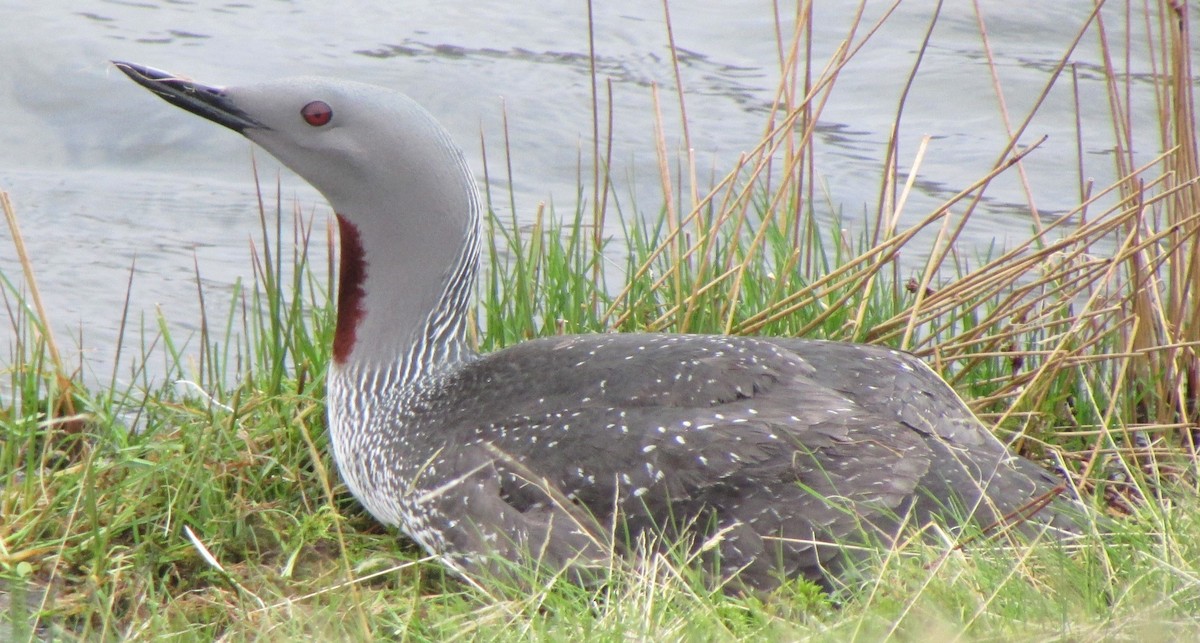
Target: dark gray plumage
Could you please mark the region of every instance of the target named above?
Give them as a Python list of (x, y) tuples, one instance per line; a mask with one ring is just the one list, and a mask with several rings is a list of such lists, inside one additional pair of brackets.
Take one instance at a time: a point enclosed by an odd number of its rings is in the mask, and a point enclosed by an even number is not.
[[(722, 576), (761, 590), (797, 574), (820, 581), (841, 568), (843, 547), (813, 543), (866, 544), (889, 541), (910, 510), (915, 525), (939, 515), (955, 524), (968, 516), (980, 526), (995, 526), (1056, 486), (1055, 477), (1010, 452), (976, 420), (942, 380), (911, 355), (883, 348), (832, 342), (704, 336), (614, 334), (552, 338), (527, 342), (467, 363), (423, 395), (404, 453), (386, 453), (381, 462), (441, 460), (435, 453), (457, 453), (449, 468), (436, 467), (432, 475), (441, 481), (483, 463), (492, 484), (479, 495), (500, 500), (486, 520), (498, 534), (537, 533), (513, 547), (539, 551), (552, 568), (580, 555), (602, 559), (607, 553), (594, 547), (615, 523), (633, 535), (666, 532), (668, 542), (683, 536), (701, 543), (714, 533), (723, 533), (715, 549)], [(1056, 506), (1033, 515), (1029, 529), (1047, 523), (1067, 534), (1075, 528)], [(592, 532), (551, 539), (549, 549), (540, 547), (551, 519), (561, 532), (579, 532), (580, 522)], [(590, 521), (558, 511), (564, 500), (584, 510)], [(458, 551), (479, 551), (489, 546), (484, 540), (455, 543)], [(411, 459), (415, 436), (424, 442), (425, 458)], [(457, 518), (453, 495), (440, 515)], [(445, 522), (426, 526), (444, 533), (453, 529)], [(552, 374), (531, 384), (528, 374)]]
[[(171, 103), (234, 129), (258, 143), (322, 191), (337, 212), (341, 235), (338, 329), (329, 379), (329, 425), (334, 457), (349, 489), (380, 521), (398, 526), (452, 568), (471, 578), (507, 574), (506, 563), (538, 564), (552, 572), (583, 570), (646, 539), (665, 544), (683, 541), (729, 586), (768, 590), (789, 576), (828, 580), (842, 569), (844, 545), (888, 543), (901, 525), (940, 516), (952, 524), (1001, 522), (1054, 489), (1056, 478), (1011, 452), (987, 431), (946, 384), (915, 357), (885, 348), (817, 341), (642, 334), (559, 337), (532, 341), (483, 357), (465, 342), (466, 312), (476, 273), (480, 205), (471, 173), (447, 134), (428, 113), (399, 93), (341, 80), (299, 79), (235, 88), (209, 87), (136, 65), (116, 63), (123, 72)], [(1064, 500), (1057, 500), (1021, 526), (1067, 533), (1075, 529)]]

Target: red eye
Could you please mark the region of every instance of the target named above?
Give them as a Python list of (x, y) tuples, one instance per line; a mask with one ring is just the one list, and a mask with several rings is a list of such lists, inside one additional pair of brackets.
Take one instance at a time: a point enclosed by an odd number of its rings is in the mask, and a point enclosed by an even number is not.
[(328, 123), (332, 117), (332, 109), (327, 103), (317, 100), (309, 103), (304, 106), (301, 111), (301, 115), (308, 124), (315, 127), (319, 127)]

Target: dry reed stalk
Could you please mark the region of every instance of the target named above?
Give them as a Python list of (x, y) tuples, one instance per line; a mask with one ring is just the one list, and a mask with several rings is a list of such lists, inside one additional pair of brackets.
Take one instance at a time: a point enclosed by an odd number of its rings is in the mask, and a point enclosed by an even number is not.
[[(1194, 425), (1200, 412), (1200, 360), (1194, 347), (1200, 342), (1200, 263), (1200, 253), (1196, 246), (1200, 237), (1200, 223), (1189, 214), (1200, 212), (1200, 182), (1193, 179), (1200, 176), (1200, 153), (1197, 142), (1195, 101), (1192, 93), (1191, 38), (1188, 3), (1178, 2), (1170, 5), (1172, 21), (1169, 41), (1171, 69), (1167, 86), (1170, 92), (1172, 149), (1167, 165), (1174, 184), (1179, 186), (1166, 210), (1176, 232), (1174, 242), (1181, 260), (1172, 263), (1169, 274), (1172, 287), (1168, 300), (1167, 323), (1179, 333), (1180, 346), (1178, 351), (1173, 350), (1164, 358), (1177, 365), (1182, 378), (1177, 406), (1180, 416)], [(1194, 428), (1188, 435), (1192, 452), (1197, 450), (1197, 434)]]
[(21, 233), (15, 209), (7, 192), (0, 190), (0, 205), (7, 223), (28, 290), (28, 297), (34, 304), (32, 327), (49, 354), (53, 368), (52, 377), (55, 387), (51, 393), (53, 404), (49, 420), (52, 425), (58, 427), (63, 434), (72, 435), (80, 433), (85, 429), (84, 419), (77, 414), (74, 401), (75, 385), (61, 358), (34, 274), (34, 270)]

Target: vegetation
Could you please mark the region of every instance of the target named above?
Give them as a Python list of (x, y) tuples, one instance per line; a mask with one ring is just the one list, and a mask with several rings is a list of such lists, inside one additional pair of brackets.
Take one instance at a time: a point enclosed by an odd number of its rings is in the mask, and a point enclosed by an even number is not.
[[(676, 185), (666, 160), (662, 169), (664, 206), (657, 216), (620, 209), (619, 188), (610, 182), (602, 139), (592, 153), (597, 170), (574, 213), (535, 212), (532, 229), (492, 217), (475, 339), (486, 350), (543, 334), (619, 329), (796, 335), (885, 343), (927, 358), (1022, 454), (1060, 464), (1083, 495), (1094, 500), (1097, 526), (1074, 546), (958, 539), (941, 533), (876, 554), (868, 574), (830, 594), (798, 581), (768, 596), (731, 597), (705, 589), (675, 561), (655, 556), (635, 571), (617, 570), (604, 591), (559, 584), (515, 596), (461, 584), (363, 512), (340, 485), (326, 450), (322, 399), (332, 320), (331, 283), (310, 271), (308, 248), (334, 233), (298, 216), (285, 236), (283, 207), (261, 212), (264, 232), (253, 279), (227, 304), (207, 304), (197, 347), (187, 352), (163, 327), (140, 360), (166, 359), (168, 372), (192, 386), (83, 388), (63, 367), (37, 301), (36, 285), (3, 284), (15, 338), (0, 406), (0, 537), (0, 637), (263, 639), (321, 638), (626, 640), (631, 639), (928, 639), (1172, 639), (1200, 635), (1200, 496), (1197, 492), (1195, 429), (1200, 408), (1200, 270), (1200, 174), (1185, 3), (1161, 3), (1145, 27), (1161, 67), (1152, 78), (1159, 96), (1158, 126), (1160, 156), (1136, 168), (1120, 55), (1111, 53), (1106, 67), (1119, 181), (1100, 190), (1081, 184), (1079, 208), (1050, 222), (1037, 222), (1028, 239), (972, 267), (958, 258), (953, 243), (995, 176), (1014, 171), (1032, 147), (1017, 148), (1027, 117), (1012, 119), (1013, 140), (988, 174), (908, 229), (896, 224), (917, 169), (904, 174), (893, 153), (883, 173), (879, 209), (857, 235), (820, 223), (810, 145), (822, 105), (862, 39), (854, 39), (818, 74), (805, 58), (808, 10), (781, 28), (782, 83), (762, 141), (710, 190)], [(919, 276), (902, 277), (895, 258), (919, 230), (937, 231)], [(619, 240), (601, 234), (614, 217), (626, 226)], [(1066, 53), (1049, 82), (1062, 82)], [(17, 244), (16, 215), (4, 205)]]

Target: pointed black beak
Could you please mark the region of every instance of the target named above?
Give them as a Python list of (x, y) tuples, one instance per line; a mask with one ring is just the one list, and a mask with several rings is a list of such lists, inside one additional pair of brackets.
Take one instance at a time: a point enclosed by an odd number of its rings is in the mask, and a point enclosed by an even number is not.
[(221, 87), (200, 84), (161, 70), (121, 61), (112, 61), (115, 66), (133, 80), (169, 103), (241, 133), (248, 129), (254, 128), (265, 129), (264, 125), (256, 121), (230, 101)]

